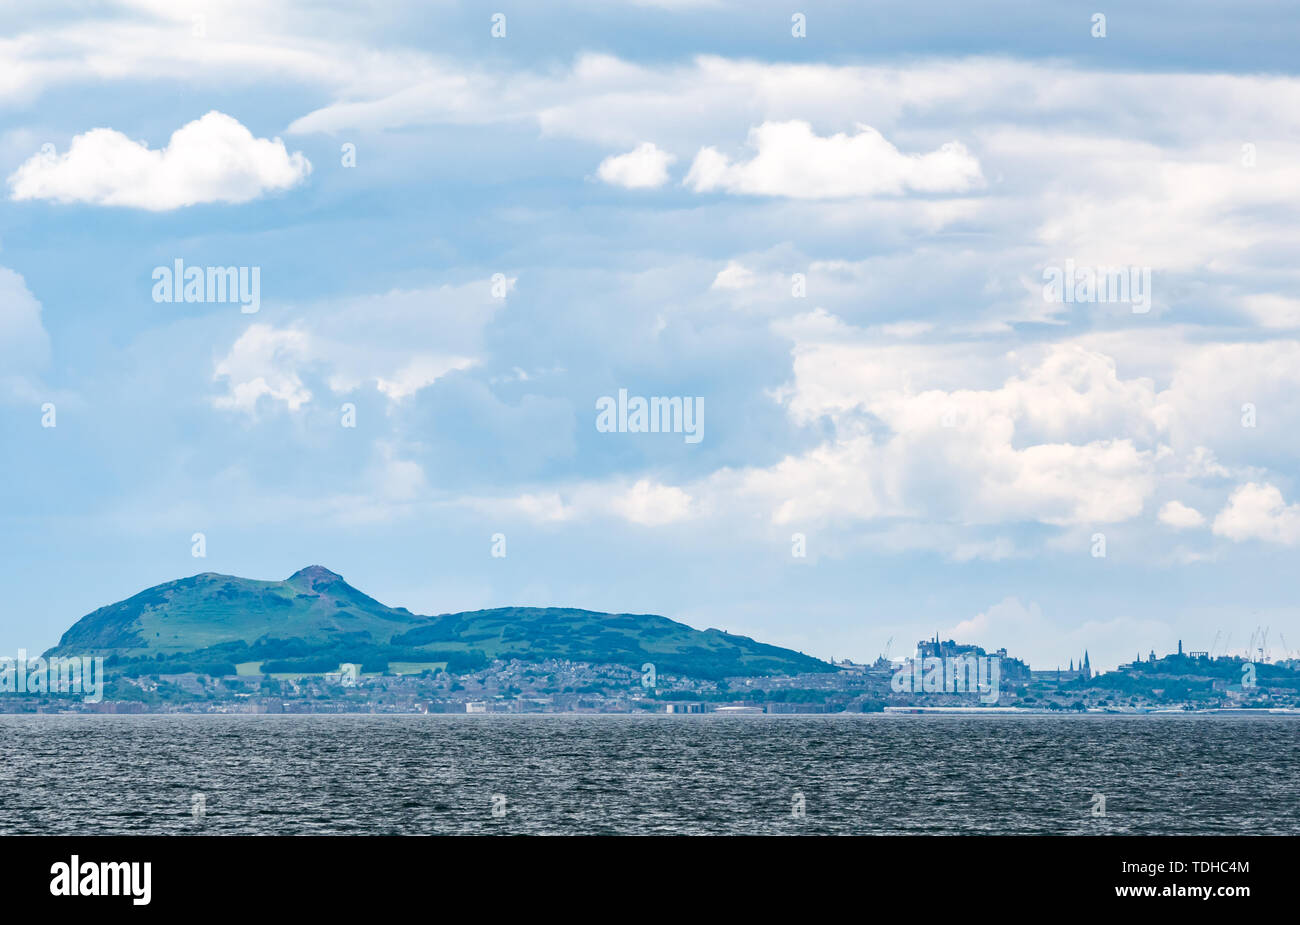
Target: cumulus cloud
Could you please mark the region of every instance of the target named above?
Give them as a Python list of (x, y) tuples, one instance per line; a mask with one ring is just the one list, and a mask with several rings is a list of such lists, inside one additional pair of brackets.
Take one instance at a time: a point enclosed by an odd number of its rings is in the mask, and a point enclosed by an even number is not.
[[(795, 421), (830, 423), (832, 437), (811, 450), (790, 456), (770, 467), (744, 469), (736, 475), (736, 491), (770, 503), (777, 524), (809, 520), (908, 517), (969, 524), (1033, 521), (1061, 526), (1123, 521), (1138, 515), (1157, 484), (1157, 452), (1152, 443), (1155, 392), (1150, 381), (1121, 379), (1112, 359), (1074, 345), (1052, 345), (1036, 361), (1029, 355), (994, 360), (988, 387), (974, 387), (971, 362), (961, 363), (961, 348), (938, 345), (881, 345), (825, 313), (813, 313), (794, 325), (779, 325), (794, 337), (794, 382), (777, 394)], [(1016, 370), (997, 381), (996, 368)]]
[(1216, 516), (1213, 526), (1214, 533), (1237, 542), (1254, 539), (1286, 545), (1294, 545), (1300, 541), (1300, 504), (1287, 505), (1280, 490), (1272, 484), (1251, 482), (1238, 487), (1231, 495), (1224, 509)]
[(1171, 500), (1162, 506), (1158, 514), (1159, 522), (1176, 529), (1186, 529), (1201, 526), (1205, 521), (1204, 516), (1198, 511), (1176, 500)]
[(670, 153), (660, 150), (652, 142), (645, 142), (630, 152), (606, 158), (598, 165), (597, 176), (606, 183), (631, 189), (644, 189), (660, 187), (668, 181), (668, 166), (677, 159)]
[(280, 139), (257, 138), (236, 119), (214, 110), (174, 131), (166, 147), (154, 150), (110, 128), (98, 128), (74, 137), (65, 154), (42, 152), (25, 161), (8, 179), (13, 200), (43, 200), (166, 211), (200, 203), (244, 203), (271, 191), (288, 189), (302, 182), (312, 169), (302, 152), (289, 153)]
[(705, 147), (696, 156), (684, 183), (697, 192), (725, 191), (733, 193), (815, 199), (901, 194), (908, 192), (935, 193), (964, 192), (982, 184), (979, 162), (958, 142), (949, 142), (936, 151), (919, 155), (903, 154), (874, 128), (859, 124), (857, 134), (838, 133), (827, 137), (817, 136), (807, 121), (764, 122), (749, 133), (748, 145), (757, 151), (751, 160), (735, 163), (713, 147)]
[(298, 371), (298, 366), (310, 357), (310, 339), (306, 332), (294, 329), (275, 329), (270, 324), (254, 323), (238, 338), (227, 355), (215, 365), (214, 379), (227, 381), (228, 392), (215, 398), (213, 403), (220, 408), (255, 413), (259, 400), (265, 397), (282, 402), (291, 410), (297, 410), (312, 398), (311, 393), (304, 385)]

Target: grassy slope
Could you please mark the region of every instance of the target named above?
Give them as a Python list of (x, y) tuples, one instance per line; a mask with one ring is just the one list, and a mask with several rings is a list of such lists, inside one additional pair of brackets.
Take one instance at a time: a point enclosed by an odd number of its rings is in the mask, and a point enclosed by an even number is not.
[(727, 664), (735, 670), (720, 673), (742, 675), (822, 670), (825, 663), (799, 653), (714, 630), (700, 631), (658, 615), (612, 614), (564, 608), (502, 608), (441, 616), (394, 639), (400, 645), (425, 645), (440, 650), (477, 649), (492, 657), (532, 659), (549, 658), (628, 664), (650, 661), (661, 671), (687, 670), (689, 665), (705, 660), (716, 666), (707, 673), (715, 676)]

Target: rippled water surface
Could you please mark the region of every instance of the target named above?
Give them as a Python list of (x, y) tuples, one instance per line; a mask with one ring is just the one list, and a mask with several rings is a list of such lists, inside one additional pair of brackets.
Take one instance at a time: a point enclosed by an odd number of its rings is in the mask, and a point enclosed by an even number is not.
[[(1171, 833), (1300, 834), (1300, 720), (1280, 717), (877, 717), (768, 717), (0, 716), (0, 833), (410, 834), (431, 833)], [(207, 813), (196, 820), (191, 812), (195, 792), (203, 795)], [(1097, 793), (1105, 795), (1105, 817), (1092, 815)], [(505, 816), (493, 816), (494, 795), (504, 795)], [(798, 793), (807, 815), (794, 817)]]

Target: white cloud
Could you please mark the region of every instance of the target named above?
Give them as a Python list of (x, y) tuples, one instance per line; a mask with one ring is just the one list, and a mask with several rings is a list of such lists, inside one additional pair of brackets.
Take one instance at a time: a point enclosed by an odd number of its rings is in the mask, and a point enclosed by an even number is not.
[(817, 136), (807, 121), (765, 122), (750, 131), (749, 144), (757, 153), (747, 162), (734, 163), (711, 146), (699, 151), (684, 182), (696, 192), (724, 191), (733, 193), (813, 199), (902, 194), (906, 192), (945, 193), (968, 191), (983, 183), (979, 165), (962, 144), (951, 141), (935, 151), (921, 155), (904, 155), (874, 128), (860, 124), (856, 135), (839, 133), (826, 137)]
[(1238, 487), (1231, 495), (1224, 509), (1216, 516), (1213, 526), (1214, 533), (1237, 542), (1253, 539), (1293, 546), (1300, 541), (1300, 504), (1286, 505), (1281, 491), (1275, 485), (1252, 482)]
[[(1274, 451), (1300, 458), (1300, 429), (1283, 424), (1300, 419), (1300, 342), (1289, 338), (1238, 343), (1169, 343), (1166, 348), (1150, 342), (1132, 347), (1134, 354), (1156, 358), (1164, 349), (1172, 350), (1172, 369), (1167, 389), (1158, 394), (1157, 418), (1168, 431), (1170, 445), (1185, 453), (1198, 445), (1212, 448), (1216, 457), (1227, 465), (1249, 466), (1255, 464), (1263, 441)], [(1242, 426), (1249, 415), (1247, 405), (1254, 406), (1256, 427)]]
[(376, 377), (377, 388), (391, 399), (398, 400), (409, 396), (453, 371), (472, 368), (477, 362), (474, 358), (430, 356), (417, 357), (397, 371), (392, 378)]
[(502, 511), (519, 514), (528, 519), (540, 522), (558, 522), (572, 519), (575, 515), (573, 508), (565, 502), (558, 492), (527, 493), (504, 502), (481, 502), (476, 505), (494, 513)]
[[(996, 344), (882, 342), (875, 327), (857, 328), (820, 309), (772, 326), (792, 340), (793, 379), (773, 394), (795, 423), (830, 433), (816, 446), (762, 467), (723, 470), (689, 489), (697, 499), (769, 516), (777, 524), (878, 522), (960, 527), (965, 533), (933, 535), (943, 548), (982, 551), (971, 527), (1028, 522), (1080, 529), (1139, 517), (1156, 490), (1265, 472), (1254, 467), (1263, 438), (1273, 453), (1296, 453), (1289, 428), (1242, 428), (1240, 396), (1259, 397), (1271, 421), (1292, 418), (1297, 345), (1293, 342), (1231, 344), (1186, 342), (1180, 331), (1169, 330), (1158, 343), (1095, 334), (1001, 353)], [(1286, 506), (1273, 485), (1241, 488), (1214, 524), (1215, 534), (1237, 540), (1253, 536), (1285, 543), (1300, 542), (1300, 505)], [(1158, 521), (1181, 530), (1203, 525), (1203, 514), (1174, 500), (1159, 509)], [(1243, 462), (1225, 465), (1211, 446), (1223, 448)], [(1134, 373), (1147, 367), (1170, 385), (1158, 391), (1154, 378)], [(1123, 346), (1122, 360), (1110, 351)]]
[[(1274, 163), (1247, 170), (1200, 139), (1177, 146), (1167, 138), (1134, 139), (1117, 132), (1076, 134), (1029, 126), (986, 132), (980, 138), (983, 157), (1029, 180), (1037, 201), (1024, 206), (1038, 215), (1035, 237), (1058, 254), (1055, 264), (1069, 256), (1080, 266), (1149, 266), (1158, 270), (1231, 272), (1269, 257), (1251, 252), (1264, 242), (1300, 240), (1294, 228), (1264, 218), (1269, 210), (1300, 195), (1300, 167), (1295, 165), (1296, 146), (1291, 140), (1272, 143), (1288, 152)], [(1284, 323), (1288, 306), (1257, 300), (1241, 307)], [(1045, 160), (1069, 165), (1068, 172), (1044, 169)], [(1164, 298), (1159, 275), (1155, 280), (1157, 305)], [(1081, 189), (1094, 191), (1081, 197)]]
[(311, 392), (304, 386), (297, 368), (310, 357), (310, 339), (304, 331), (292, 329), (275, 329), (270, 324), (254, 323), (236, 341), (227, 356), (216, 364), (214, 380), (227, 380), (228, 392), (214, 399), (214, 404), (220, 408), (255, 413), (260, 399), (264, 397), (283, 402), (291, 410), (297, 410), (311, 399)]
[(1154, 388), (1149, 380), (1120, 378), (1110, 358), (1068, 343), (1000, 358), (973, 355), (968, 345), (883, 344), (827, 314), (814, 312), (780, 328), (794, 337), (794, 381), (776, 394), (795, 422), (828, 422), (834, 434), (815, 449), (789, 456), (771, 467), (746, 469), (719, 479), (719, 486), (770, 505), (776, 523), (906, 517), (968, 525), (1034, 521), (1061, 526), (1118, 522), (1138, 516), (1158, 480)]
[(736, 261), (730, 261), (725, 268), (718, 272), (710, 288), (716, 290), (739, 290), (753, 286), (755, 282), (755, 273)]
[(692, 499), (686, 492), (676, 486), (666, 486), (643, 479), (638, 481), (628, 490), (611, 498), (610, 503), (612, 511), (630, 522), (645, 526), (659, 526), (679, 521), (688, 517), (691, 512)]
[(613, 517), (642, 526), (663, 526), (688, 519), (697, 513), (695, 499), (683, 489), (643, 478), (630, 485), (620, 479), (581, 482), (564, 490), (527, 492), (512, 497), (476, 498), (463, 499), (468, 506), (496, 517), (517, 516), (539, 523), (556, 523), (574, 520)]
[(1247, 296), (1242, 299), (1242, 306), (1257, 323), (1266, 328), (1293, 328), (1300, 327), (1300, 299), (1276, 294), (1257, 294)]
[(483, 329), (500, 306), (500, 300), (491, 297), (491, 281), (479, 280), (461, 285), (415, 290), (395, 290), (387, 293), (313, 304), (296, 320), (278, 329), (266, 323), (253, 323), (216, 365), (214, 380), (224, 381), (227, 392), (214, 400), (218, 407), (254, 413), (262, 397), (281, 402), (291, 411), (300, 410), (313, 396), (303, 379), (309, 372), (321, 376), (332, 393), (343, 394), (371, 385), (393, 402), (403, 400), (451, 373), (478, 365)]
[(42, 306), (28, 289), (22, 276), (8, 268), (0, 267), (0, 398), (30, 400), (36, 397), (34, 384), (31, 377), (48, 361), (50, 349), (49, 339), (42, 322)]
[(659, 149), (652, 142), (644, 142), (632, 151), (603, 159), (597, 170), (597, 176), (606, 183), (632, 189), (658, 188), (668, 181), (668, 166), (677, 159), (672, 155)]
[(1198, 511), (1176, 500), (1170, 500), (1159, 510), (1158, 517), (1160, 522), (1176, 529), (1187, 529), (1201, 526), (1205, 521), (1204, 516)]
[[(283, 0), (273, 3), (250, 0), (222, 0), (219, 7), (206, 0), (110, 0), (59, 24), (56, 16), (27, 31), (0, 38), (0, 100), (32, 101), (48, 88), (83, 85), (100, 86), (129, 81), (187, 82), (222, 88), (264, 88), (271, 81), (326, 88), (331, 91), (373, 94), (379, 89), (399, 85), (428, 73), (427, 56), (393, 49), (377, 51), (356, 39), (374, 19), (374, 4), (362, 3), (327, 9), (310, 0)], [(196, 18), (203, 23), (202, 34), (196, 34)]]
[(75, 137), (65, 154), (38, 153), (19, 166), (8, 179), (12, 198), (139, 208), (152, 211), (165, 211), (202, 203), (243, 203), (267, 192), (292, 188), (309, 175), (312, 166), (299, 151), (289, 155), (282, 141), (255, 138), (249, 130), (232, 117), (214, 110), (174, 131), (166, 148), (155, 150), (112, 129), (98, 128)]

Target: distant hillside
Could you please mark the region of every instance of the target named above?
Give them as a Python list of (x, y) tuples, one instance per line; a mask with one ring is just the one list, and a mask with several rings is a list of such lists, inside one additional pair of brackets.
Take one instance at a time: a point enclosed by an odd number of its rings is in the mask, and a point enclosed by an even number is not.
[(801, 653), (714, 630), (700, 631), (661, 616), (604, 613), (564, 608), (505, 608), (427, 617), (386, 606), (348, 585), (340, 576), (320, 566), (310, 566), (283, 581), (260, 581), (207, 573), (163, 584), (88, 614), (71, 627), (46, 655), (100, 654), (109, 657), (109, 663), (126, 672), (192, 670), (220, 673), (240, 662), (269, 661), (303, 670), (332, 670), (342, 661), (354, 661), (380, 671), (389, 661), (446, 662), (451, 670), (472, 670), (497, 657), (535, 661), (551, 658), (632, 666), (653, 662), (659, 672), (705, 678), (786, 674), (834, 670), (827, 663)]

